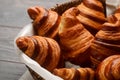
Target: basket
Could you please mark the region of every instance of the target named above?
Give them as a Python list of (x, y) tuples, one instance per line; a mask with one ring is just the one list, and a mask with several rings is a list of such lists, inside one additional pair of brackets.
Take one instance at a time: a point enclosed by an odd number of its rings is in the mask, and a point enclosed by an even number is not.
[[(72, 0), (72, 1), (61, 4), (58, 4), (54, 7), (53, 7), (49, 9), (55, 11), (60, 15), (62, 15), (63, 12), (72, 7), (74, 7), (81, 3), (83, 1), (81, 0)], [(34, 71), (30, 68), (31, 67), (26, 66), (28, 69), (34, 80), (46, 80), (44, 79)], [(103, 3), (105, 10), (105, 15), (106, 13), (106, 8), (105, 5), (106, 7), (105, 0), (99, 0)]]

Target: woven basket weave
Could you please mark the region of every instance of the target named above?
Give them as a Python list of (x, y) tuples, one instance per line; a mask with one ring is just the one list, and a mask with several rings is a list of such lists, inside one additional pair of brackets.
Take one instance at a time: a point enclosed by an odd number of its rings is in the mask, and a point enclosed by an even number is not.
[[(79, 5), (82, 1), (83, 0), (72, 0), (72, 1), (61, 4), (57, 4), (55, 7), (51, 8), (50, 9), (57, 12), (59, 15), (62, 15), (63, 12), (72, 7)], [(34, 80), (46, 80), (44, 79), (39, 75), (27, 66), (26, 66), (28, 69)], [(105, 5), (106, 0), (100, 0), (103, 4), (105, 11), (105, 16), (106, 14), (106, 3)]]

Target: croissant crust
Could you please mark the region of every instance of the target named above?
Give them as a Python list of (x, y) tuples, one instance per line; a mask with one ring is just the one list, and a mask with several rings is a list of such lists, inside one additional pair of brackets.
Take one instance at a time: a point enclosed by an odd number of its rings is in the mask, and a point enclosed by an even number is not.
[(24, 37), (19, 37), (16, 41), (16, 43), (20, 50), (21, 50), (28, 56), (36, 61), (42, 66), (48, 70), (51, 71), (55, 68), (57, 67), (60, 57), (60, 48), (57, 42), (54, 40), (50, 38), (38, 36), (22, 36)]
[(97, 74), (96, 78), (98, 79), (96, 80), (120, 80), (120, 55), (114, 55), (112, 56), (111, 56), (107, 58), (103, 61), (101, 63), (98, 67), (96, 72)]
[(101, 61), (107, 57), (108, 57), (115, 54), (120, 54), (120, 21), (115, 22), (117, 23), (110, 23), (108, 22), (102, 25), (105, 26), (101, 29), (103, 30), (101, 30), (96, 34), (95, 39), (92, 44), (91, 47), (91, 55), (92, 53), (91, 59), (93, 63), (94, 64), (98, 65)]
[(58, 31), (58, 27), (60, 20), (60, 16), (58, 15), (59, 14), (54, 11), (50, 10), (46, 10), (46, 9), (39, 6), (34, 6), (36, 7), (31, 7), (28, 9), (28, 13), (30, 17), (33, 21), (33, 26), (35, 31), (37, 35), (44, 36), (52, 38), (55, 38), (57, 35)]
[(77, 68), (79, 69), (71, 68), (61, 68), (59, 69), (54, 69), (53, 74), (54, 74), (64, 79), (65, 80), (94, 80), (94, 78), (95, 72), (90, 68)]
[(104, 8), (102, 2), (101, 2), (98, 0), (83, 0), (83, 2), (79, 5), (76, 7), (79, 9), (80, 13), (77, 17), (78, 19), (85, 27), (87, 29), (94, 35), (95, 35), (97, 31), (101, 29), (103, 27), (101, 26), (105, 21), (106, 23), (106, 20), (104, 12)]
[[(90, 47), (91, 43), (92, 42), (94, 38), (90, 32), (84, 28), (84, 26), (80, 23), (76, 17), (76, 15), (80, 14), (79, 13), (79, 10), (75, 7), (73, 7), (64, 12), (62, 16), (61, 17), (61, 21), (59, 27), (59, 31), (60, 43), (59, 41), (62, 51), (63, 56), (64, 54), (65, 59), (69, 60), (73, 60), (77, 57), (79, 56), (80, 59), (82, 59), (83, 55), (85, 57), (88, 57), (89, 54), (86, 53), (85, 55), (84, 52)], [(82, 61), (82, 60), (80, 60), (81, 62), (78, 61), (79, 65)], [(84, 58), (83, 63), (84, 61), (87, 58)]]

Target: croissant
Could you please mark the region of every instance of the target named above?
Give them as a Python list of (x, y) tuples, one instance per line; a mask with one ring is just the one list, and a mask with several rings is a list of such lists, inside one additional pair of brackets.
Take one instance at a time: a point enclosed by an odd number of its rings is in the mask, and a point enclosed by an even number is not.
[(120, 20), (120, 7), (119, 5), (117, 9), (116, 9), (114, 13), (107, 17), (107, 21), (111, 23), (115, 23), (116, 21)]
[(96, 76), (97, 80), (120, 80), (120, 55), (114, 55), (110, 56), (103, 61), (101, 63), (98, 67), (96, 72)]
[(54, 74), (64, 79), (65, 80), (94, 80), (95, 72), (90, 68), (77, 68), (79, 69), (71, 68), (58, 68), (60, 69), (55, 69), (53, 70), (53, 74)]
[(116, 21), (118, 21), (117, 17), (116, 16), (112, 14), (111, 16), (110, 14), (107, 18), (107, 21), (110, 23), (116, 23)]
[(90, 47), (91, 43), (92, 42), (94, 38), (90, 32), (86, 30), (82, 24), (80, 23), (76, 17), (76, 15), (80, 14), (79, 13), (79, 10), (75, 7), (73, 7), (69, 9), (64, 12), (61, 17), (61, 21), (59, 27), (59, 31), (60, 43), (59, 41), (62, 50), (62, 54), (63, 54), (65, 59), (70, 61), (76, 64), (82, 64), (88, 60), (89, 56), (89, 54), (87, 52), (88, 48)]
[(43, 67), (50, 71), (52, 71), (58, 64), (60, 57), (60, 48), (57, 42), (54, 40), (50, 38), (38, 36), (22, 36), (24, 37), (19, 37), (16, 41), (16, 43), (19, 49), (21, 50), (28, 56), (37, 62)]
[(120, 6), (117, 6), (119, 7), (115, 10), (114, 14), (117, 19), (120, 20)]
[(101, 1), (99, 0), (83, 0), (81, 4), (76, 7), (80, 10), (80, 13), (77, 17), (79, 20), (85, 27), (87, 29), (94, 35), (103, 27), (101, 26), (105, 21), (106, 23), (105, 12), (104, 7)]
[(93, 67), (95, 67), (103, 60), (107, 57), (108, 57), (115, 54), (120, 54), (120, 20), (116, 21), (116, 23), (112, 23), (106, 22), (107, 23), (103, 24), (103, 28), (96, 34), (95, 39), (92, 43), (91, 46), (91, 60), (93, 64)]
[(30, 17), (33, 21), (33, 25), (36, 33), (37, 35), (44, 36), (52, 38), (55, 38), (57, 36), (58, 32), (58, 27), (60, 20), (60, 16), (58, 15), (59, 14), (54, 11), (45, 9), (45, 8), (38, 6), (34, 6), (36, 7), (32, 7), (28, 8), (28, 13)]

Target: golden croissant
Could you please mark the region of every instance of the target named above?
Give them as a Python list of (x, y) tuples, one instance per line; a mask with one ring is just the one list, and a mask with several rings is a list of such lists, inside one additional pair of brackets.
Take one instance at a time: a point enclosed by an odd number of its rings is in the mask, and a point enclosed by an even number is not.
[(16, 43), (19, 49), (21, 50), (28, 56), (36, 61), (43, 67), (50, 71), (52, 71), (58, 64), (60, 57), (60, 48), (57, 42), (54, 40), (50, 38), (38, 36), (22, 36), (24, 37), (19, 37), (16, 41)]
[(97, 79), (95, 80), (120, 80), (120, 55), (113, 55), (111, 56), (110, 56), (103, 61), (101, 63), (98, 67), (96, 73), (96, 77)]
[(95, 39), (92, 43), (91, 46), (91, 60), (94, 66), (96, 66), (103, 60), (107, 57), (108, 57), (115, 54), (120, 54), (120, 20), (119, 20), (117, 21), (115, 22), (117, 23), (113, 23), (105, 22), (107, 23), (103, 24), (103, 28), (96, 34)]
[(83, 0), (81, 4), (76, 7), (80, 10), (80, 13), (77, 17), (79, 20), (85, 27), (87, 29), (94, 35), (95, 35), (97, 31), (98, 31), (103, 27), (101, 26), (105, 21), (106, 23), (105, 12), (104, 7), (101, 1), (99, 0)]
[(28, 13), (30, 17), (33, 21), (33, 25), (36, 33), (37, 35), (44, 36), (52, 38), (55, 38), (57, 36), (58, 32), (58, 27), (60, 20), (60, 16), (58, 15), (59, 14), (54, 11), (45, 9), (45, 8), (38, 6), (34, 6), (36, 7), (32, 7), (28, 8)]
[(113, 14), (112, 14), (107, 17), (107, 21), (111, 23), (114, 23), (118, 20), (120, 20), (120, 6), (118, 6), (118, 7)]
[(117, 19), (120, 20), (120, 6), (117, 6), (119, 7), (115, 10), (114, 14)]
[(90, 68), (77, 68), (79, 69), (71, 68), (58, 68), (60, 69), (55, 69), (53, 70), (53, 74), (54, 74), (64, 79), (65, 80), (94, 80), (95, 72)]
[(87, 53), (88, 48), (90, 47), (91, 43), (92, 42), (94, 38), (90, 32), (86, 30), (82, 24), (80, 23), (76, 17), (79, 13), (79, 12), (78, 8), (74, 7), (73, 7), (69, 9), (64, 12), (61, 17), (61, 21), (59, 27), (59, 31), (60, 43), (59, 41), (62, 51), (63, 56), (64, 54), (65, 59), (66, 59), (76, 64), (81, 64), (85, 62), (87, 61), (85, 60), (88, 60), (89, 53)]

